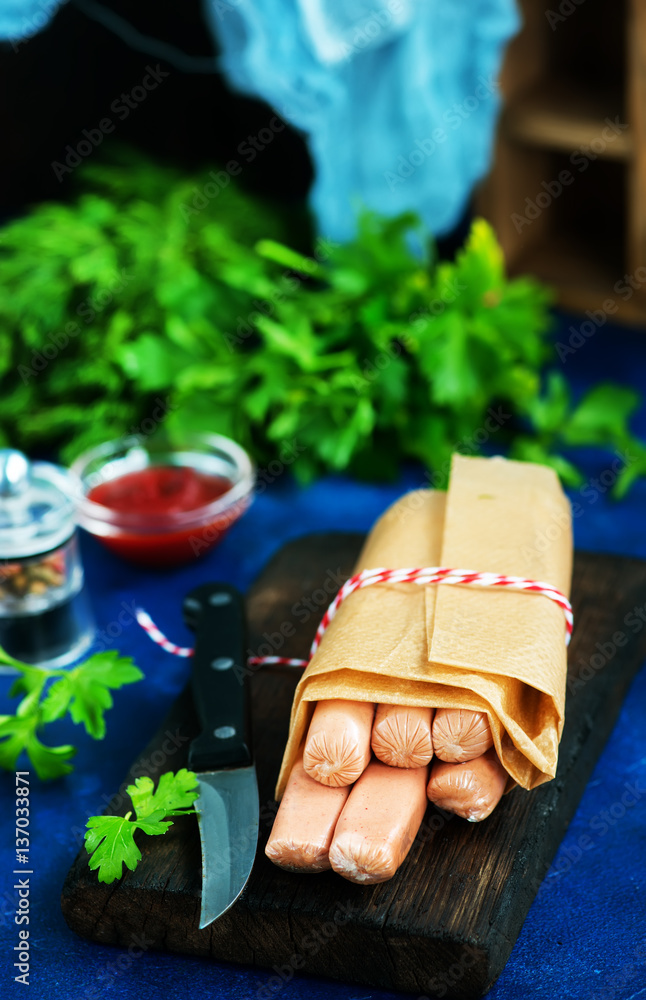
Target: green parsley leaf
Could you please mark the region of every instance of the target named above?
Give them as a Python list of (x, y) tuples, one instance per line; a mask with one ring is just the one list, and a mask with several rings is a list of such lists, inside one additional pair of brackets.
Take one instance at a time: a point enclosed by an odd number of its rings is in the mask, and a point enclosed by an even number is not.
[(172, 820), (164, 820), (164, 816), (182, 815), (193, 811), (192, 804), (198, 796), (196, 775), (184, 768), (175, 773), (167, 772), (161, 775), (156, 791), (150, 777), (139, 777), (133, 785), (129, 785), (126, 790), (133, 803), (135, 818), (131, 820), (131, 810), (124, 817), (108, 815), (90, 817), (86, 823), (85, 845), (90, 858), (88, 863), (91, 870), (98, 870), (98, 880), (109, 884), (121, 877), (124, 863), (129, 870), (135, 869), (142, 855), (134, 839), (136, 831), (141, 830), (148, 835), (162, 835), (172, 826)]
[(133, 663), (131, 658), (121, 656), (115, 651), (107, 651), (93, 656), (79, 666), (68, 671), (66, 675), (52, 685), (42, 705), (44, 722), (61, 717), (68, 709), (74, 722), (83, 724), (89, 735), (96, 739), (102, 739), (105, 734), (104, 712), (112, 706), (113, 702), (110, 691), (141, 679), (144, 675)]
[(47, 678), (47, 673), (38, 667), (32, 667), (27, 665), (17, 664), (21, 670), (21, 674), (13, 683), (9, 693), (11, 697), (21, 694), (25, 695), (17, 709), (17, 716), (23, 716), (29, 715), (36, 710)]
[(44, 780), (50, 780), (64, 776), (73, 770), (73, 766), (67, 762), (76, 755), (77, 751), (73, 745), (62, 745), (53, 747), (44, 745), (38, 738), (34, 732), (29, 739), (26, 746), (27, 753), (39, 777)]
[(192, 804), (199, 794), (196, 788), (197, 780), (193, 772), (183, 768), (175, 774), (168, 772), (161, 774), (156, 791), (151, 779), (147, 776), (137, 778), (134, 785), (130, 785), (127, 789), (138, 817), (146, 817), (159, 811), (164, 815), (180, 815), (185, 812), (192, 810)]
[(31, 715), (0, 716), (0, 767), (10, 771), (15, 770), (16, 763), (21, 753), (26, 751), (39, 777), (44, 780), (60, 777), (70, 772), (73, 768), (67, 761), (76, 754), (76, 749), (70, 745), (63, 745), (56, 747), (45, 746), (37, 737), (36, 732), (39, 720), (37, 713)]
[(130, 821), (130, 811), (125, 817), (115, 816), (94, 816), (87, 821), (88, 831), (85, 836), (85, 846), (91, 856), (88, 863), (91, 870), (98, 870), (98, 881), (109, 884), (122, 876), (124, 863), (129, 870), (135, 869), (141, 857), (141, 853), (134, 840), (135, 830), (141, 829), (150, 834), (163, 834), (172, 825), (172, 821), (164, 822), (145, 822)]
[(603, 446), (621, 442), (630, 436), (628, 421), (639, 403), (639, 394), (633, 390), (609, 384), (604, 384), (596, 387), (586, 394), (569, 418), (565, 432), (567, 443), (578, 444), (597, 444)]
[(15, 765), (20, 754), (26, 747), (35, 728), (33, 719), (4, 715), (0, 717), (0, 766), (7, 770), (11, 771), (15, 769)]
[(20, 674), (10, 689), (10, 696), (24, 695), (17, 707), (15, 715), (0, 716), (0, 767), (13, 771), (21, 753), (25, 750), (39, 777), (46, 780), (63, 776), (73, 769), (69, 762), (76, 752), (75, 746), (67, 745), (51, 747), (41, 742), (37, 734), (45, 724), (62, 717), (69, 712), (74, 722), (83, 724), (89, 735), (100, 740), (105, 734), (104, 711), (112, 705), (110, 690), (141, 679), (143, 675), (130, 658), (122, 657), (115, 650), (97, 654), (71, 670), (54, 670), (26, 664), (11, 657), (0, 647), (0, 662), (8, 663), (19, 670)]

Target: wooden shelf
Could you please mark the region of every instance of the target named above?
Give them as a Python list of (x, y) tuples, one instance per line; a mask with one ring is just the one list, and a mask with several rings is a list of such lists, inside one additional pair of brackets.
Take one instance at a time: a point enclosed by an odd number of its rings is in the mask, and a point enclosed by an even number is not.
[(567, 80), (560, 84), (538, 85), (507, 103), (502, 116), (501, 129), (509, 139), (529, 145), (569, 152), (588, 147), (600, 158), (627, 161), (632, 154), (633, 146), (631, 128), (617, 130), (617, 126), (626, 125), (625, 117), (619, 113), (622, 103), (620, 95), (594, 94), (579, 90)]
[(500, 79), (504, 103), (498, 131), (494, 164), (477, 197), (476, 209), (492, 223), (501, 242), (510, 274), (530, 273), (553, 286), (563, 307), (582, 313), (601, 308), (609, 298), (618, 306), (611, 319), (646, 325), (646, 282), (628, 298), (614, 289), (630, 276), (641, 275), (646, 268), (646, 0), (600, 0), (594, 5), (579, 5), (552, 30), (548, 14), (555, 9), (549, 0), (519, 0), (524, 26), (508, 47)]
[(556, 290), (558, 305), (569, 311), (582, 314), (589, 310), (604, 310), (604, 304), (611, 300), (617, 307), (616, 311), (608, 314), (608, 322), (620, 321), (629, 324), (643, 324), (646, 308), (643, 293), (635, 291), (626, 299), (626, 284), (623, 280), (624, 272), (618, 273), (612, 253), (604, 252), (605, 248), (579, 240), (574, 236), (560, 235), (547, 237), (518, 255), (508, 269), (512, 275), (529, 274), (540, 275), (541, 279)]

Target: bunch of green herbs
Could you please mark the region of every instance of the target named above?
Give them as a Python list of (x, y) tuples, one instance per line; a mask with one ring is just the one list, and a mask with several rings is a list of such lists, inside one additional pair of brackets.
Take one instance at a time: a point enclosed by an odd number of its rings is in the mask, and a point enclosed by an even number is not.
[(501, 248), (488, 224), (479, 218), (453, 262), (441, 262), (414, 215), (387, 220), (365, 213), (355, 240), (342, 246), (322, 240), (293, 249), (283, 216), (231, 182), (209, 198), (208, 174), (189, 178), (131, 155), (114, 162), (88, 165), (82, 173), (82, 192), (72, 204), (42, 204), (0, 231), (0, 434), (2, 442), (29, 451), (58, 450), (66, 462), (91, 445), (132, 432), (148, 433), (161, 417), (170, 436), (195, 429), (233, 436), (262, 463), (283, 457), (302, 481), (332, 469), (378, 478), (393, 475), (404, 458), (420, 459), (431, 470), (445, 470), (452, 451), (477, 452), (481, 445), (556, 467), (566, 483), (575, 484), (582, 478), (568, 455), (572, 446), (587, 445), (630, 453), (614, 488), (619, 495), (646, 470), (646, 447), (630, 432), (629, 418), (640, 400), (630, 389), (600, 385), (574, 406), (566, 380), (559, 372), (544, 373), (552, 358), (548, 290), (530, 278), (507, 279)]

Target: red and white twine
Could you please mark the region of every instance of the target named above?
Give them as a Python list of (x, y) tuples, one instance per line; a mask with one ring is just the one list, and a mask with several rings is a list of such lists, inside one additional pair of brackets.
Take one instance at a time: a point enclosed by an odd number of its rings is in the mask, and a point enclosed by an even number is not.
[(188, 647), (181, 647), (171, 642), (165, 636), (157, 627), (148, 614), (142, 608), (136, 608), (135, 613), (137, 621), (153, 641), (166, 651), (175, 655), (182, 657), (189, 657), (193, 655), (195, 649)]
[[(521, 577), (440, 567), (393, 569), (383, 568), (364, 570), (347, 580), (341, 588), (323, 616), (311, 646), (309, 659), (305, 660), (275, 656), (249, 657), (248, 662), (249, 666), (282, 665), (305, 668), (317, 650), (326, 631), (344, 600), (355, 591), (372, 585), (386, 583), (413, 583), (423, 586), (439, 584), (447, 585), (493, 587), (530, 592), (547, 597), (563, 609), (565, 620), (565, 643), (569, 644), (573, 627), (573, 616), (571, 604), (565, 595), (552, 585)], [(157, 627), (147, 613), (141, 609), (136, 609), (136, 619), (153, 641), (172, 654), (185, 657), (193, 655), (194, 649), (187, 647), (181, 647), (169, 641)]]

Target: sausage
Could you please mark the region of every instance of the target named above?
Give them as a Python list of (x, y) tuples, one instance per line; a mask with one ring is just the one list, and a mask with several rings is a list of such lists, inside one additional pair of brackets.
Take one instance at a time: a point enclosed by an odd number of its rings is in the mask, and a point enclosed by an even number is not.
[(392, 877), (407, 855), (423, 819), (426, 808), (426, 785), (429, 768), (394, 769), (378, 761), (372, 761), (354, 786), (339, 818), (329, 853), (332, 868), (346, 879), (359, 884), (371, 884), (385, 881)]
[(289, 871), (314, 873), (329, 869), (330, 865), (328, 854), (337, 821), (350, 792), (350, 786), (328, 787), (314, 780), (304, 771), (301, 752), (294, 764), (265, 849), (266, 854), (274, 864)]
[(303, 754), (304, 769), (311, 777), (324, 784), (333, 786), (348, 785), (356, 781), (369, 763), (371, 755), (370, 739), (375, 707), (373, 703), (336, 699), (331, 699), (318, 702), (311, 720)]
[(471, 822), (478, 822), (489, 816), (501, 798), (507, 782), (508, 776), (497, 756), (496, 751), (492, 748), (483, 755), (470, 761), (456, 764), (449, 763), (436, 759), (433, 764), (427, 790), (428, 799), (438, 806)]
[(433, 755), (433, 747), (431, 733), (433, 714), (433, 708), (409, 707), (393, 705), (378, 705), (372, 731), (372, 750), (382, 762), (391, 766), (406, 768), (414, 768), (428, 765)]
[(433, 724), (432, 736), (435, 755), (443, 761), (455, 763), (467, 761), (484, 754), (494, 743), (486, 713), (460, 709), (439, 708), (436, 712)]

